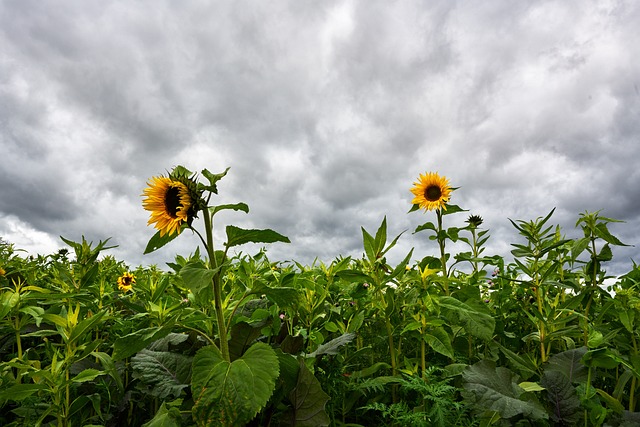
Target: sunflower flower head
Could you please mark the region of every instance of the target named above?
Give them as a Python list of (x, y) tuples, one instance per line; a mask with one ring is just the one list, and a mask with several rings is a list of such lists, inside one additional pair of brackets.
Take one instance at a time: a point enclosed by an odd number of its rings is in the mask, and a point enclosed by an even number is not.
[(162, 176), (152, 177), (143, 192), (144, 199), (142, 204), (145, 210), (151, 211), (148, 226), (155, 223), (154, 227), (159, 230), (161, 236), (167, 235), (180, 234), (183, 224), (190, 224), (197, 213), (202, 207), (202, 197), (196, 183), (181, 169), (176, 168), (168, 177)]
[(133, 284), (135, 284), (136, 283), (134, 275), (128, 272), (124, 272), (123, 275), (118, 278), (117, 283), (119, 289), (123, 292), (127, 292), (131, 290), (132, 290)]
[(470, 215), (466, 221), (469, 225), (469, 227), (473, 229), (477, 229), (483, 222), (483, 220), (481, 216), (475, 215)]
[(416, 205), (420, 208), (426, 210), (436, 210), (441, 209), (446, 210), (446, 203), (450, 200), (452, 189), (447, 178), (438, 174), (437, 172), (428, 172), (430, 173), (421, 174), (410, 191), (415, 195), (411, 203)]

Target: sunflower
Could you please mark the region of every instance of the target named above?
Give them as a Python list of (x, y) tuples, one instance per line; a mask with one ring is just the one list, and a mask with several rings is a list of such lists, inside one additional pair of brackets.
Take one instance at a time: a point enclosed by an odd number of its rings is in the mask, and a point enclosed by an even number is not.
[(126, 272), (123, 275), (118, 278), (117, 283), (119, 289), (124, 292), (127, 292), (131, 290), (134, 283), (135, 284), (136, 283), (134, 275), (130, 273)]
[(483, 222), (483, 220), (481, 216), (475, 215), (470, 215), (466, 221), (469, 225), (469, 227), (474, 229), (479, 227)]
[(414, 187), (410, 190), (415, 196), (411, 203), (417, 205), (421, 208), (427, 210), (436, 210), (441, 208), (446, 210), (446, 204), (450, 198), (452, 190), (446, 177), (442, 177), (437, 173), (432, 173), (420, 174), (418, 181), (414, 183)]
[(182, 182), (163, 176), (152, 177), (147, 187), (143, 192), (146, 198), (143, 202), (144, 209), (150, 211), (151, 213), (148, 225), (155, 223), (154, 227), (160, 231), (160, 235), (180, 233), (182, 224), (190, 221), (191, 218), (189, 214), (193, 204), (188, 187)]

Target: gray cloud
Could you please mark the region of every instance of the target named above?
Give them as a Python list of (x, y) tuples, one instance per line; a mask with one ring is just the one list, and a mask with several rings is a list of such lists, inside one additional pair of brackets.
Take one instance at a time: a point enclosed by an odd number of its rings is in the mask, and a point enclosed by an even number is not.
[[(639, 176), (633, 160), (639, 157), (640, 113), (638, 21), (640, 9), (634, 2), (490, 2), (389, 2), (376, 1), (282, 2), (90, 3), (70, 0), (56, 5), (26, 0), (0, 4), (0, 142), (4, 158), (0, 165), (0, 217), (0, 236), (15, 236), (16, 244), (34, 251), (48, 251), (59, 234), (69, 238), (107, 239), (120, 247), (112, 252), (132, 264), (163, 263), (178, 253), (192, 253), (199, 241), (188, 233), (154, 255), (140, 255), (153, 232), (139, 203), (146, 180), (182, 163), (193, 171), (232, 169), (220, 184), (219, 203), (247, 202), (251, 213), (224, 212), (216, 222), (220, 242), (225, 224), (274, 229), (292, 238), (292, 245), (273, 244), (268, 250), (273, 259), (295, 259), (305, 263), (362, 253), (361, 226), (373, 233), (386, 215), (391, 238), (407, 229), (389, 258), (398, 262), (413, 246), (417, 258), (438, 251), (425, 234), (411, 234), (417, 225), (433, 218), (432, 213), (406, 215), (412, 198), (409, 189), (420, 172), (436, 171), (449, 177), (456, 190), (453, 202), (483, 217), (492, 235), (490, 251), (506, 256), (518, 238), (508, 219), (533, 219), (557, 208), (553, 218), (568, 234), (579, 235), (574, 225), (580, 212), (602, 210), (602, 214), (627, 221), (610, 227), (625, 243), (638, 243), (640, 225)], [(627, 271), (636, 248), (616, 248), (616, 271)], [(463, 226), (467, 213), (446, 218), (453, 225)]]

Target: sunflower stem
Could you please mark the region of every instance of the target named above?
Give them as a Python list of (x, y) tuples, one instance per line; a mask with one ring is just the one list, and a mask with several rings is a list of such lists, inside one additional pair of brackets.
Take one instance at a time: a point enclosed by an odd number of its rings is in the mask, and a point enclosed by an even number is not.
[[(227, 337), (227, 330), (224, 318), (222, 303), (221, 274), (220, 270), (217, 270), (212, 279), (212, 284), (214, 296), (214, 310), (215, 308), (220, 344), (220, 350), (225, 361), (230, 361)], [(213, 239), (213, 235), (212, 216), (208, 209), (205, 209), (203, 213), (207, 241), (206, 246), (206, 250), (209, 258), (210, 268), (218, 269), (218, 263), (215, 254)]]
[(442, 221), (443, 213), (441, 208), (436, 211), (438, 224), (437, 237), (436, 235), (440, 250), (440, 258), (443, 276), (445, 277), (444, 286), (446, 296), (449, 295), (448, 282), (446, 279), (448, 276), (446, 264), (445, 241), (445, 236), (443, 236), (443, 219)]

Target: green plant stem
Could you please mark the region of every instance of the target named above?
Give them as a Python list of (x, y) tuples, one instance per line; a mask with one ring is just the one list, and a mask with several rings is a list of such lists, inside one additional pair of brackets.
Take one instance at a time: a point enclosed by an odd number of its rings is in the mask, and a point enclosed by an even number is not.
[(446, 264), (445, 239), (442, 235), (443, 225), (443, 216), (442, 209), (438, 209), (436, 212), (437, 220), (438, 224), (437, 229), (437, 240), (439, 245), (440, 253), (440, 258), (443, 277), (445, 277), (444, 285), (445, 295), (449, 296), (448, 282), (446, 279), (448, 276)]
[[(214, 297), (214, 310), (215, 308), (220, 344), (220, 350), (224, 360), (230, 362), (230, 357), (227, 338), (227, 332), (222, 305), (222, 292), (220, 280), (221, 278), (220, 270), (217, 270), (213, 277), (212, 282)], [(204, 210), (203, 214), (205, 226), (207, 241), (206, 249), (208, 254), (210, 263), (214, 269), (218, 269), (217, 260), (215, 256), (213, 241), (212, 219), (208, 210)]]

